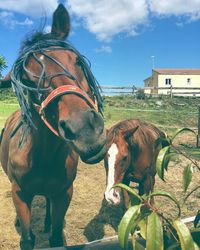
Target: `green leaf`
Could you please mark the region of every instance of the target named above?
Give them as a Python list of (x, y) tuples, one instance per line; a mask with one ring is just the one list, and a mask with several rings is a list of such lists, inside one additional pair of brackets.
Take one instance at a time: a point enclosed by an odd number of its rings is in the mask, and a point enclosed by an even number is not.
[(168, 158), (166, 161), (166, 156), (169, 152), (170, 148), (170, 146), (169, 146), (162, 148), (159, 153), (156, 161), (156, 170), (159, 177), (163, 180), (164, 180), (164, 169), (167, 168), (168, 162), (169, 162)]
[(192, 163), (191, 163), (185, 167), (183, 173), (183, 186), (184, 192), (186, 192), (190, 183), (192, 179), (193, 170)]
[(142, 237), (142, 238), (146, 240), (146, 229), (147, 223), (146, 225), (146, 220), (142, 219), (144, 220), (141, 220), (138, 224), (138, 225), (140, 229), (140, 233)]
[(150, 197), (159, 196), (167, 197), (168, 198), (174, 202), (178, 208), (178, 217), (180, 216), (181, 212), (180, 205), (175, 196), (165, 191), (157, 191), (152, 193), (151, 192)]
[(148, 217), (147, 222), (147, 237), (146, 246), (146, 250), (162, 250), (164, 249), (163, 232), (162, 222), (159, 216), (154, 212), (152, 212), (152, 214)]
[(118, 229), (118, 236), (119, 242), (121, 247), (127, 249), (128, 243), (128, 239), (131, 228), (137, 229), (136, 228), (137, 221), (140, 215), (140, 205), (136, 205), (136, 206), (131, 207), (127, 210), (122, 219), (120, 222)]
[(171, 141), (173, 141), (177, 135), (183, 132), (191, 132), (195, 134), (196, 134), (195, 131), (189, 128), (183, 127), (185, 128), (177, 129), (171, 139)]
[(181, 249), (184, 250), (195, 250), (195, 245), (190, 232), (186, 225), (182, 222), (179, 220), (175, 220), (172, 225), (173, 225), (173, 226), (177, 232), (181, 246)]
[(136, 250), (143, 250), (146, 248), (140, 243), (139, 243), (135, 237), (132, 237), (132, 241), (133, 249)]
[[(197, 214), (194, 220), (194, 227), (197, 228), (198, 224), (200, 221), (200, 210), (198, 210)], [(199, 226), (200, 226), (200, 225), (199, 224)]]
[[(132, 195), (131, 200), (132, 198), (136, 201), (134, 201), (134, 206), (135, 204), (139, 205), (142, 200), (142, 198), (138, 195), (136, 191), (135, 191), (130, 187), (122, 183), (119, 183), (115, 185), (114, 184), (113, 188), (117, 188), (115, 187), (121, 188), (125, 190)], [(132, 205), (132, 202), (131, 203)]]
[(180, 246), (180, 243), (171, 243), (169, 247), (167, 247), (167, 250), (176, 250), (181, 248), (177, 248)]

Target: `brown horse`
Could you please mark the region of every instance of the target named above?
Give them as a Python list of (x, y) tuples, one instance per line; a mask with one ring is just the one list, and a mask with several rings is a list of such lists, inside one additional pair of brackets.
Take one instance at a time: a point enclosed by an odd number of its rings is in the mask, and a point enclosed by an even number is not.
[(51, 226), (50, 247), (63, 246), (63, 239), (62, 232), (64, 217), (69, 206), (73, 190), (73, 182), (76, 176), (79, 155), (84, 162), (92, 164), (97, 162), (104, 158), (106, 151), (106, 134), (102, 117), (97, 111), (102, 109), (98, 83), (92, 74), (86, 61), (77, 50), (64, 40), (69, 32), (69, 14), (63, 5), (59, 5), (53, 16), (52, 31), (48, 34), (37, 33), (28, 41), (24, 45), (17, 60), (14, 64), (11, 73), (5, 80), (6, 86), (10, 80), (17, 96), (21, 109), (12, 114), (6, 122), (1, 138), (0, 157), (2, 166), (12, 185), (12, 196), (21, 228), (21, 236), (20, 245), (21, 249), (32, 249), (34, 245), (34, 236), (30, 228), (31, 208), (31, 203), (35, 195), (43, 195), (48, 198), (47, 203), (51, 205), (50, 214), (47, 210), (46, 227)]
[[(107, 133), (108, 147), (108, 151), (106, 156), (104, 160), (107, 176), (107, 185), (105, 193), (105, 197), (107, 201), (111, 204), (119, 204), (121, 199), (121, 194), (118, 188), (113, 189), (112, 186), (118, 183), (123, 183), (129, 185), (131, 181), (139, 183), (139, 194), (141, 195), (145, 193), (148, 194), (153, 188), (155, 181), (155, 162), (161, 146), (158, 142), (160, 138), (165, 138), (165, 134), (152, 124), (143, 122), (137, 119), (131, 119), (129, 120), (125, 120), (118, 123), (109, 129)], [(128, 197), (126, 192), (124, 192), (125, 206), (128, 207)]]

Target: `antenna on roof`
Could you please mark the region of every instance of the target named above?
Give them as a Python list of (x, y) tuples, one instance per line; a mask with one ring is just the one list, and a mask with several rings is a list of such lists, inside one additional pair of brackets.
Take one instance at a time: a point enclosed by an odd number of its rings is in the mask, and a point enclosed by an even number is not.
[(151, 57), (152, 63), (152, 69), (156, 68), (155, 67), (155, 56), (152, 55)]

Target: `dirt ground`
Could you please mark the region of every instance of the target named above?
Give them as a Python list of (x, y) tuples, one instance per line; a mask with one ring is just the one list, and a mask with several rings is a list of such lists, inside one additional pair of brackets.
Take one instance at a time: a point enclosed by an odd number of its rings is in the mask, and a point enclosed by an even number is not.
[[(74, 184), (74, 193), (73, 198), (65, 219), (64, 234), (67, 240), (67, 245), (73, 245), (95, 240), (105, 237), (116, 235), (117, 226), (123, 213), (123, 206), (112, 207), (114, 206), (108, 206), (103, 198), (103, 194), (105, 189), (105, 173), (103, 165), (103, 162), (91, 166), (80, 162), (78, 170), (78, 174)], [(10, 184), (2, 169), (0, 167), (0, 249), (2, 250), (19, 249), (19, 234), (17, 229), (14, 225), (15, 219), (15, 210), (12, 201), (10, 190)], [(176, 195), (179, 199), (183, 199), (182, 182), (182, 173), (183, 167), (188, 163), (185, 159), (182, 163), (178, 160), (171, 163), (168, 171), (166, 174), (166, 184), (158, 178), (156, 178), (155, 190), (163, 189)], [(49, 235), (43, 232), (43, 228), (45, 205), (43, 197), (36, 197), (33, 202), (32, 217), (32, 227), (33, 231), (36, 236), (36, 248), (43, 248), (48, 247), (48, 239)], [(183, 212), (182, 217), (194, 216), (200, 206), (200, 191), (197, 191), (191, 196), (183, 207)], [(158, 203), (161, 209), (168, 213), (175, 214), (175, 208), (171, 202), (159, 199)], [(194, 187), (199, 185), (200, 172), (194, 169), (194, 176), (189, 191)], [(196, 143), (190, 139), (190, 144)]]

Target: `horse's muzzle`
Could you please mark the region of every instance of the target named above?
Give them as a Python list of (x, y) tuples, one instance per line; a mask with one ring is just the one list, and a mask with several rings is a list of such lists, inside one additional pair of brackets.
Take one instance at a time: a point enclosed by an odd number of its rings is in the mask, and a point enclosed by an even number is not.
[(82, 161), (88, 164), (94, 164), (100, 162), (105, 156), (107, 152), (107, 147), (106, 140), (105, 142), (101, 148), (97, 151), (92, 153), (93, 154), (84, 155), (80, 155)]

